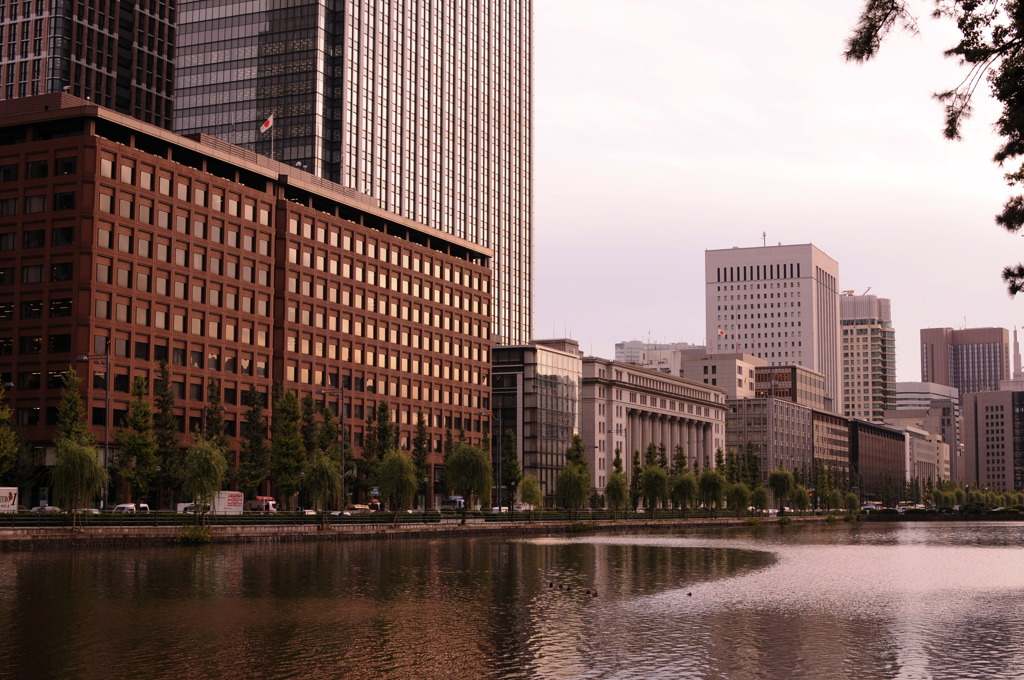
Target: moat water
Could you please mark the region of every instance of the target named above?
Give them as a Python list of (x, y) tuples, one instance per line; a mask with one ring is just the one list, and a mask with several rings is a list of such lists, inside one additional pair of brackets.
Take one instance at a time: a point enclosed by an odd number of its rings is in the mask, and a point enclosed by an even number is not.
[(672, 533), (668, 534), (510, 540), (503, 538), (86, 550), (43, 550), (0, 554), (0, 679), (69, 678), (139, 679), (244, 678), (460, 678), (728, 678), (990, 679), (1024, 677), (1024, 523), (841, 524)]

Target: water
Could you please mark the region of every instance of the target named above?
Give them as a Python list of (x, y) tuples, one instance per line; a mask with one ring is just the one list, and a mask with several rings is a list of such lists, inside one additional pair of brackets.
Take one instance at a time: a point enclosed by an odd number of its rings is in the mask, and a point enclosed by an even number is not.
[(515, 540), (485, 538), (326, 544), (253, 545), (119, 550), (42, 551), (0, 554), (0, 679), (65, 678), (461, 678), (828, 678), (1021, 678), (1024, 671), (1024, 523), (838, 524), (831, 526), (740, 529), (700, 533)]

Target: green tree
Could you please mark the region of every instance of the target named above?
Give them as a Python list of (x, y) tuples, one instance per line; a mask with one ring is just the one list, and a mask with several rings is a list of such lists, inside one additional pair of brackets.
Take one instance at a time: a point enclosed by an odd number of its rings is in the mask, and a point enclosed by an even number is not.
[(313, 454), (305, 470), (304, 484), (309, 501), (321, 516), (321, 527), (325, 529), (328, 525), (328, 510), (339, 503), (342, 493), (342, 483), (340, 470), (336, 462), (323, 453), (318, 452)]
[[(960, 33), (957, 43), (945, 50), (944, 55), (955, 59), (968, 68), (966, 75), (954, 88), (933, 95), (945, 106), (944, 136), (949, 139), (960, 139), (962, 122), (971, 114), (973, 99), (978, 87), (987, 80), (991, 94), (1002, 106), (1002, 112), (994, 127), (1004, 141), (992, 159), (1001, 166), (1016, 162), (1024, 152), (1024, 15), (1019, 0), (948, 0), (939, 2), (931, 17), (955, 24)], [(917, 24), (908, 0), (864, 0), (863, 11), (846, 45), (845, 58), (862, 63), (876, 56), (886, 35), (893, 27), (898, 26), (910, 32), (916, 32)], [(995, 222), (1012, 233), (1017, 233), (1024, 224), (1024, 194), (1008, 198)], [(1024, 290), (1024, 263), (1005, 267), (1002, 274), (1011, 296)], [(1018, 165), (1004, 175), (1011, 188), (1024, 182), (1024, 167)]]
[(423, 500), (423, 509), (426, 509), (432, 481), (432, 467), (429, 460), (430, 452), (430, 441), (427, 429), (426, 417), (421, 411), (417, 417), (417, 423), (416, 434), (412, 441), (412, 459), (418, 484), (418, 493), (422, 494)]
[(184, 458), (181, 454), (179, 435), (179, 422), (175, 412), (175, 400), (169, 368), (165, 360), (159, 363), (159, 374), (154, 386), (154, 400), (155, 406), (153, 422), (153, 430), (156, 441), (156, 456), (160, 471), (158, 478), (158, 503), (162, 505), (164, 486), (171, 491), (171, 506), (174, 501), (174, 490), (180, 488), (184, 475)]
[(791, 494), (791, 501), (794, 508), (802, 514), (807, 511), (810, 506), (810, 498), (807, 489), (802, 485), (795, 485)]
[[(201, 438), (186, 452), (184, 463), (182, 489), (187, 498), (191, 498), (196, 505), (206, 508), (212, 508), (214, 496), (221, 490), (228, 467), (223, 449), (214, 442)], [(196, 513), (197, 524), (202, 515)]]
[(532, 522), (534, 509), (543, 508), (544, 502), (544, 496), (538, 480), (532, 476), (528, 475), (523, 478), (520, 486), (521, 500), (531, 508), (529, 516)]
[(701, 472), (698, 482), (699, 494), (702, 502), (707, 509), (714, 514), (720, 509), (724, 495), (726, 482), (724, 477), (720, 471), (716, 468), (706, 468)]
[(677, 475), (673, 481), (672, 492), (671, 490), (673, 504), (682, 510), (684, 518), (687, 509), (693, 506), (697, 499), (698, 495), (698, 486), (697, 479), (692, 471), (688, 470), (684, 470), (681, 474)]
[(519, 460), (516, 433), (511, 429), (505, 429), (502, 438), (502, 482), (509, 490), (513, 504), (516, 497), (516, 491), (522, 479), (522, 471)]
[(131, 395), (133, 399), (115, 437), (118, 447), (113, 463), (116, 476), (127, 488), (129, 492), (126, 502), (132, 502), (132, 492), (141, 498), (145, 495), (156, 474), (157, 462), (157, 443), (153, 428), (153, 412), (148, 400), (148, 387), (146, 377), (136, 376), (132, 384)]
[(760, 461), (758, 454), (759, 446), (752, 441), (748, 441), (744, 449), (741, 481), (745, 482), (749, 488), (753, 489), (761, 484)]
[(204, 424), (204, 430), (203, 435), (205, 439), (219, 447), (226, 455), (228, 448), (228, 441), (226, 435), (225, 419), (224, 415), (225, 411), (221, 398), (220, 381), (213, 377), (209, 377), (207, 383), (207, 396), (203, 414)]
[(365, 490), (371, 489), (379, 484), (378, 476), (380, 463), (386, 453), (397, 447), (397, 427), (392, 423), (389, 405), (387, 401), (382, 401), (377, 404), (376, 410), (371, 410), (367, 417), (364, 435), (363, 455), (360, 465)]
[(613, 519), (615, 519), (617, 513), (625, 509), (628, 503), (629, 493), (628, 486), (624, 474), (620, 471), (614, 471), (609, 478), (605, 491), (609, 508), (613, 514)]
[(726, 489), (726, 498), (729, 508), (735, 511), (738, 517), (746, 514), (747, 509), (750, 505), (751, 495), (751, 491), (744, 482), (735, 482), (728, 485)]
[(302, 475), (307, 457), (300, 428), (300, 411), (299, 400), (292, 390), (285, 390), (275, 404), (272, 427), (270, 471), (276, 485), (287, 507), (291, 508), (295, 496), (300, 490), (302, 483)]
[(794, 479), (792, 474), (787, 470), (781, 467), (769, 473), (768, 485), (774, 496), (779, 513), (781, 515), (786, 502), (794, 488)]
[(305, 395), (300, 402), (301, 420), (300, 429), (304, 447), (309, 456), (322, 451), (320, 433), (320, 424), (317, 417), (318, 413), (315, 401), (311, 395)]
[(55, 446), (55, 464), (51, 472), (54, 499), (59, 506), (63, 506), (72, 511), (72, 526), (75, 526), (75, 510), (91, 502), (108, 483), (108, 473), (99, 462), (94, 439), (88, 427), (80, 392), (81, 379), (73, 368), (69, 368), (62, 376), (62, 393), (57, 415), (57, 425), (54, 442)]
[(676, 445), (673, 455), (672, 466), (673, 471), (678, 473), (688, 468), (688, 462), (682, 445)]
[(22, 440), (13, 427), (12, 412), (7, 402), (5, 389), (0, 384), (0, 482), (5, 482), (9, 479), (8, 475), (14, 470), (22, 447)]
[(844, 503), (844, 495), (837, 489), (833, 488), (820, 497), (828, 510), (841, 509)]
[(652, 441), (647, 447), (644, 456), (644, 467), (645, 467), (657, 464), (658, 452), (657, 446)]
[(751, 499), (750, 503), (758, 512), (763, 513), (769, 508), (770, 502), (768, 491), (763, 485), (757, 485), (751, 493)]
[(635, 512), (642, 497), (641, 478), (642, 468), (640, 464), (640, 454), (639, 450), (634, 450), (632, 458), (630, 486), (630, 511)]
[(254, 497), (258, 494), (260, 486), (266, 481), (269, 475), (270, 447), (267, 437), (268, 425), (264, 414), (265, 406), (265, 397), (253, 383), (243, 396), (243, 402), (246, 407), (241, 430), (242, 435), (238, 475), (239, 488), (249, 497)]
[(654, 519), (657, 507), (669, 499), (669, 480), (666, 472), (659, 464), (645, 466), (641, 473), (641, 486), (647, 506)]
[(575, 434), (566, 452), (566, 461), (565, 465), (556, 478), (556, 495), (559, 505), (566, 508), (572, 516), (586, 506), (587, 498), (590, 492), (591, 484), (591, 479), (587, 462), (583, 440), (579, 434)]
[(852, 492), (847, 492), (844, 497), (844, 506), (848, 513), (856, 513), (860, 508), (859, 500), (856, 494)]
[(394, 512), (394, 524), (398, 524), (399, 513), (409, 507), (420, 485), (414, 463), (398, 449), (393, 449), (384, 456), (379, 470), (380, 491), (383, 497), (389, 500), (390, 509)]
[(455, 494), (463, 496), (465, 501), (462, 514), (462, 523), (465, 524), (466, 512), (472, 496), (484, 500), (488, 497), (493, 481), (490, 462), (487, 454), (482, 448), (461, 442), (455, 446), (448, 459), (445, 471), (448, 489)]

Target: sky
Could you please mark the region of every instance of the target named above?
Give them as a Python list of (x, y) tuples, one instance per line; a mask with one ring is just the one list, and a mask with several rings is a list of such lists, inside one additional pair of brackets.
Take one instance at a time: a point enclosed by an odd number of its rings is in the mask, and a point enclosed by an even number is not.
[(615, 342), (630, 340), (705, 343), (704, 250), (811, 242), (839, 263), (840, 288), (891, 299), (899, 381), (920, 381), (919, 329), (933, 327), (1016, 327), (1024, 297), (1010, 298), (999, 276), (1003, 267), (1024, 260), (1024, 240), (999, 228), (992, 219), (1012, 192), (992, 158), (1000, 141), (992, 130), (1000, 109), (983, 87), (959, 143), (942, 137), (943, 110), (931, 94), (958, 85), (966, 70), (941, 52), (955, 44), (955, 27), (930, 19), (931, 0), (911, 0), (921, 18), (917, 35), (893, 31), (876, 59), (860, 66), (842, 58), (845, 41), (859, 14), (862, 0), (630, 0), (534, 0), (534, 120), (535, 338), (575, 337), (584, 353), (613, 358)]

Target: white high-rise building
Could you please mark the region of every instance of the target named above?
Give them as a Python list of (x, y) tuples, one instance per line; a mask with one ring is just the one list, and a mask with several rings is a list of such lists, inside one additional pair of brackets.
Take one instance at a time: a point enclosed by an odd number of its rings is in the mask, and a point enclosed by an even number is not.
[(855, 295), (853, 291), (844, 291), (840, 301), (842, 336), (842, 370), (843, 376), (842, 411), (845, 416), (883, 423), (885, 411), (896, 409), (895, 390), (896, 361), (895, 335), (892, 325), (890, 300), (872, 295)]
[(706, 325), (708, 353), (747, 353), (764, 359), (772, 365), (802, 365), (824, 375), (828, 411), (839, 408), (841, 365), (839, 360), (840, 344), (838, 263), (812, 244), (706, 250)]

